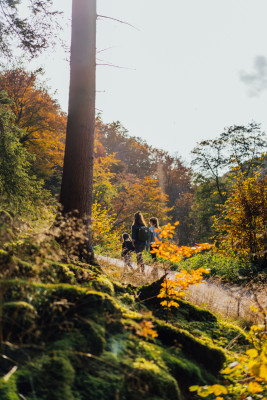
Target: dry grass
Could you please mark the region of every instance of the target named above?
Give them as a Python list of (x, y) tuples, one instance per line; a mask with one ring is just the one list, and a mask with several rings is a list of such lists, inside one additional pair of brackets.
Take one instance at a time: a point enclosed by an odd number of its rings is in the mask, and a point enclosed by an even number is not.
[[(189, 293), (188, 300), (192, 303), (207, 309), (219, 315), (226, 320), (237, 321), (242, 324), (260, 323), (264, 324), (264, 318), (262, 314), (253, 312), (251, 306), (264, 310), (267, 310), (267, 296), (266, 285), (256, 285), (250, 284), (250, 287), (233, 285), (225, 285), (218, 281), (209, 279), (211, 280), (191, 287)], [(125, 271), (123, 261), (107, 257), (97, 256), (107, 275), (123, 283), (138, 286), (152, 282), (164, 274), (163, 269), (158, 269), (156, 276), (153, 267), (149, 266), (145, 266), (145, 274), (137, 272), (137, 267), (136, 263), (132, 263), (135, 271)], [(175, 272), (169, 272), (169, 276), (175, 278)]]
[(257, 285), (257, 286), (249, 288), (245, 286), (224, 285), (218, 281), (209, 280), (209, 281), (201, 284), (197, 286), (195, 285), (190, 288), (189, 301), (204, 308), (221, 315), (228, 320), (237, 320), (246, 321), (249, 323), (257, 323), (264, 324), (264, 318), (260, 313), (256, 313), (251, 310), (251, 305), (262, 310), (267, 310), (267, 298), (266, 287)]

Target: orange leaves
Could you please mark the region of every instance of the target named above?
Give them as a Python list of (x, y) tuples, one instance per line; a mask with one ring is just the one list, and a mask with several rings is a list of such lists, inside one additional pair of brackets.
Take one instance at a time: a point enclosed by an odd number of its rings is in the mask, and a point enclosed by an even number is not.
[(138, 335), (145, 338), (155, 338), (159, 336), (154, 328), (153, 322), (148, 320), (144, 320), (140, 322), (137, 330), (136, 331), (137, 335)]
[(43, 176), (51, 176), (55, 168), (63, 165), (64, 145), (66, 125), (66, 115), (61, 111), (59, 106), (55, 100), (50, 96), (45, 86), (40, 84), (37, 79), (39, 73), (29, 73), (20, 68), (6, 71), (0, 75), (0, 90), (6, 90), (8, 94), (14, 101), (11, 107), (16, 118), (14, 123), (24, 130), (25, 132), (21, 139), (21, 143), (26, 146), (29, 152), (36, 155), (36, 170)]
[[(161, 285), (162, 286), (158, 297), (163, 300), (160, 304), (168, 310), (170, 307), (179, 307), (177, 301), (187, 295), (189, 286), (195, 284), (202, 282), (204, 273), (209, 273), (209, 270), (200, 268), (197, 270), (192, 270), (190, 273), (184, 270), (176, 274), (174, 279), (166, 278)], [(212, 245), (206, 244), (198, 244), (193, 247), (182, 246), (180, 247), (170, 241), (173, 237), (174, 231), (179, 222), (175, 222), (174, 226), (169, 223), (161, 229), (160, 240), (156, 240), (156, 246), (153, 251), (160, 257), (173, 262), (179, 261), (184, 257), (188, 257), (205, 249), (210, 249)]]
[(186, 271), (182, 271), (175, 275), (175, 279), (166, 278), (162, 284), (161, 283), (161, 288), (160, 292), (157, 297), (161, 299), (164, 299), (160, 304), (164, 307), (168, 308), (173, 307), (179, 307), (179, 304), (175, 300), (181, 299), (187, 295), (188, 291), (190, 285), (198, 284), (202, 282), (204, 273), (209, 273), (209, 271), (202, 268), (197, 269), (199, 270), (192, 270), (190, 274)]
[(118, 217), (118, 223), (123, 222), (128, 225), (132, 224), (134, 213), (139, 209), (141, 204), (143, 215), (147, 221), (153, 214), (162, 220), (166, 220), (167, 212), (170, 210), (167, 206), (168, 197), (160, 188), (157, 180), (147, 177), (140, 179), (133, 175), (126, 174), (116, 178), (120, 179), (117, 185), (118, 195), (114, 199), (112, 208), (114, 212)]
[(179, 246), (169, 240), (172, 240), (175, 229), (179, 222), (177, 221), (174, 226), (169, 223), (162, 228), (160, 236), (160, 240), (156, 239), (156, 243), (158, 247), (152, 251), (160, 257), (175, 263), (180, 261), (185, 257), (190, 257), (194, 254), (210, 249), (212, 247), (210, 244), (206, 243), (201, 244), (197, 244), (193, 247), (183, 246)]

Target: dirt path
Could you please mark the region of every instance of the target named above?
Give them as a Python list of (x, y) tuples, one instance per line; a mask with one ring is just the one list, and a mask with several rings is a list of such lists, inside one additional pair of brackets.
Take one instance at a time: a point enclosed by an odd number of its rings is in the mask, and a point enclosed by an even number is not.
[[(251, 310), (251, 306), (257, 307), (258, 305), (255, 296), (263, 309), (267, 310), (267, 293), (266, 286), (259, 289), (254, 293), (247, 288), (235, 285), (224, 285), (219, 282), (210, 279), (198, 285), (195, 285), (190, 288), (188, 300), (194, 304), (207, 308), (207, 309), (220, 315), (228, 320), (242, 320), (255, 323), (263, 323), (262, 317)], [(99, 255), (96, 258), (107, 267), (113, 267), (113, 275), (126, 283), (132, 283), (141, 284), (148, 283), (164, 275), (164, 271), (159, 268), (155, 269), (147, 264), (145, 267), (145, 274), (140, 274), (137, 270), (137, 264), (133, 262), (134, 273), (130, 274), (123, 271), (124, 265), (124, 261)], [(169, 271), (168, 276), (175, 279), (175, 271)]]

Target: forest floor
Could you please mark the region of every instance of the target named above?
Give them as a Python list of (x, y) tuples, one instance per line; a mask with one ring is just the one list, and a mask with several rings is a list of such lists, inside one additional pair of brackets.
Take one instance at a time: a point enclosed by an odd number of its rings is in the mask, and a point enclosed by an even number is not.
[[(252, 306), (258, 308), (267, 309), (267, 298), (266, 287), (262, 286), (257, 286), (257, 290), (252, 290), (246, 286), (229, 284), (225, 284), (216, 279), (211, 278), (198, 285), (194, 285), (190, 288), (187, 300), (194, 304), (207, 309), (217, 314), (223, 318), (232, 321), (238, 321), (238, 323), (245, 326), (252, 323), (262, 323), (261, 316), (251, 310)], [(145, 269), (144, 273), (139, 273), (136, 262), (132, 262), (133, 271), (125, 270), (123, 260), (99, 255), (97, 257), (103, 267), (103, 271), (109, 276), (120, 280), (121, 282), (138, 286), (150, 283), (163, 276), (165, 272), (162, 268), (149, 265), (145, 265)], [(166, 271), (168, 277), (174, 279), (176, 271)]]

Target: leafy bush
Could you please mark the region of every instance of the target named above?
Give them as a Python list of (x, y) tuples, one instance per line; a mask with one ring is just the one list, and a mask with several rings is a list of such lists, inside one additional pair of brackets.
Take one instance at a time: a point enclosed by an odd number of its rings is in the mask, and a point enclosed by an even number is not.
[(232, 256), (227, 256), (211, 251), (203, 254), (198, 254), (188, 259), (182, 261), (173, 265), (173, 269), (180, 271), (181, 270), (185, 270), (190, 271), (193, 269), (203, 268), (206, 269), (210, 269), (210, 277), (218, 277), (225, 281), (236, 283), (240, 283), (240, 280), (244, 279), (256, 273), (257, 269), (250, 261), (239, 258)]

